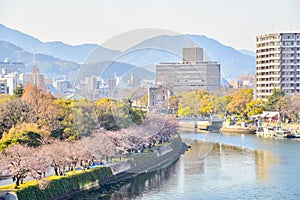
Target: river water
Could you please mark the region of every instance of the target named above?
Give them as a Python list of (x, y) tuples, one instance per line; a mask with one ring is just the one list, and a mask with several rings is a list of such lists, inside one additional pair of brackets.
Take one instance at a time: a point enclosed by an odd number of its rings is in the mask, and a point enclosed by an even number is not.
[(147, 173), (109, 188), (90, 191), (79, 194), (71, 199), (143, 199), (147, 200), (166, 199), (276, 199), (300, 199), (300, 140), (294, 139), (263, 138), (255, 135), (226, 134), (214, 133), (180, 133), (183, 140), (192, 147), (176, 162), (167, 168), (157, 171)]

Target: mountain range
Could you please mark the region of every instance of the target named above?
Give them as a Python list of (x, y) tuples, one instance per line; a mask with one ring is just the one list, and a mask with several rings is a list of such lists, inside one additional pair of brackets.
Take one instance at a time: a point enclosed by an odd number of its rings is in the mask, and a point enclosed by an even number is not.
[(59, 59), (48, 55), (42, 54), (33, 54), (22, 49), (9, 42), (4, 41), (0, 41), (0, 60), (2, 61), (8, 58), (9, 61), (20, 62), (21, 62), (25, 64), (25, 71), (27, 72), (31, 71), (33, 67), (35, 64), (40, 67), (40, 71), (41, 73), (45, 73), (52, 76), (56, 76), (62, 74), (66, 74), (72, 71), (77, 70), (79, 69), (80, 65), (76, 63)]
[(155, 64), (165, 61), (182, 61), (182, 47), (198, 46), (204, 48), (204, 60), (213, 60), (221, 63), (222, 77), (228, 79), (235, 79), (241, 74), (255, 74), (255, 61), (254, 52), (246, 50), (237, 50), (229, 46), (224, 45), (216, 40), (207, 37), (202, 35), (163, 35), (147, 39), (132, 47), (122, 52), (117, 50), (109, 49), (96, 44), (84, 44), (75, 46), (59, 42), (43, 42), (36, 38), (16, 30), (11, 29), (5, 26), (0, 24), (0, 41), (4, 41), (0, 43), (0, 59), (8, 58), (13, 61), (20, 62), (24, 62), (26, 66), (33, 66), (32, 60), (41, 68), (41, 72), (48, 73), (55, 73), (66, 74), (77, 69), (81, 66), (85, 68), (90, 65), (89, 69), (93, 69), (97, 66), (103, 66), (104, 61), (114, 61), (113, 68), (107, 76), (111, 76), (122, 69), (119, 67), (130, 66), (127, 70), (138, 67), (144, 77), (153, 77), (153, 72), (155, 72)]

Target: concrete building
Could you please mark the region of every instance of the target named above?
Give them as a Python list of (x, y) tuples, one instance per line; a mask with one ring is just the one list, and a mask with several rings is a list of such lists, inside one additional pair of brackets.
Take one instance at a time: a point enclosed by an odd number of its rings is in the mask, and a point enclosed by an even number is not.
[(114, 92), (112, 91), (116, 90), (117, 87), (119, 83), (121, 78), (115, 74), (114, 75), (114, 76), (108, 79), (108, 88), (109, 92)]
[(203, 61), (203, 50), (204, 49), (195, 47), (192, 47), (188, 48), (183, 48), (183, 53), (182, 51), (183, 59), (183, 63), (187, 64), (191, 63), (192, 64), (197, 64), (195, 63)]
[(55, 87), (58, 93), (61, 94), (62, 94), (71, 90), (72, 90), (72, 86), (70, 81), (66, 80), (57, 80), (55, 83)]
[(140, 87), (140, 83), (141, 81), (139, 77), (138, 79), (137, 75), (136, 77), (134, 73), (131, 73), (130, 75), (130, 79), (128, 81), (128, 87), (133, 88)]
[(33, 69), (33, 71), (28, 74), (27, 75), (27, 83), (25, 84), (30, 84), (28, 83), (35, 85), (36, 87), (43, 88), (45, 89), (46, 87), (44, 80), (44, 75), (42, 75), (39, 71), (39, 69), (36, 65)]
[(1, 94), (8, 94), (13, 95), (13, 92), (16, 88), (19, 83), (19, 74), (16, 72), (7, 73), (8, 70), (6, 68), (2, 68), (0, 76), (2, 90), (1, 88)]
[(253, 76), (249, 76), (249, 74), (245, 75), (244, 77), (244, 75), (240, 75), (237, 80), (238, 81), (233, 80), (229, 80), (229, 84), (231, 85), (233, 89), (252, 88), (254, 87), (255, 78), (254, 74)]
[(0, 78), (0, 94), (8, 94), (9, 92), (6, 81), (6, 79)]
[(174, 93), (178, 93), (185, 92), (202, 89), (202, 90), (215, 91), (220, 90), (220, 64), (214, 61), (203, 61), (203, 49), (198, 47), (194, 47), (190, 48), (183, 48), (183, 62), (169, 62), (159, 63), (156, 67), (156, 82), (158, 85), (162, 85), (166, 86), (171, 89)]
[(260, 98), (265, 100), (268, 96), (272, 94), (274, 88), (284, 90), (287, 95), (295, 94), (300, 92), (300, 33), (274, 33), (270, 34), (261, 35), (256, 37), (256, 72), (255, 99)]
[[(86, 97), (86, 98), (94, 100), (95, 99), (107, 96), (108, 94), (108, 88), (103, 78), (97, 76), (91, 75), (93, 76), (86, 77), (83, 79), (78, 81), (76, 85), (75, 86), (74, 90), (76, 93)], [(70, 87), (71, 85), (70, 81), (63, 81), (60, 83), (64, 83), (64, 89), (66, 89), (66, 87)]]
[(18, 73), (14, 72), (12, 73), (10, 73), (6, 75), (4, 75), (4, 79), (6, 79), (6, 81), (8, 89), (8, 94), (13, 95), (13, 92), (16, 88), (18, 84)]
[(158, 86), (153, 86), (148, 88), (148, 109), (149, 111), (162, 112), (167, 112), (168, 108), (168, 99), (171, 94), (170, 90), (166, 87), (161, 85), (156, 85)]

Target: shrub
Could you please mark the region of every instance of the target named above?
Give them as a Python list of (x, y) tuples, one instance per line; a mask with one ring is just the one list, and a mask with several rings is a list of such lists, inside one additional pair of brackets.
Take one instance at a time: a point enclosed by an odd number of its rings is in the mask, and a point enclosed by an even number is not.
[(49, 177), (50, 185), (43, 190), (40, 190), (37, 184), (33, 185), (25, 185), (18, 190), (17, 189), (18, 200), (24, 200), (28, 199), (33, 200), (49, 199), (72, 191), (80, 189), (84, 186), (92, 182), (99, 181), (106, 179), (112, 176), (112, 172), (110, 168), (103, 167), (99, 167), (85, 171), (81, 173), (70, 173), (66, 176), (62, 177), (52, 176), (54, 177)]

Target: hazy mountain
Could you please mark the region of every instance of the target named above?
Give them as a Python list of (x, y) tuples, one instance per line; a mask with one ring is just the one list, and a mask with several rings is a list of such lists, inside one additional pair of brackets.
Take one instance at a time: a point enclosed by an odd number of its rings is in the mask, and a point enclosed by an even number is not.
[(34, 37), (27, 34), (25, 34), (17, 30), (14, 30), (7, 27), (1, 24), (0, 25), (0, 40), (2, 41), (6, 41), (16, 45), (17, 46), (29, 52), (36, 52), (36, 48), (42, 45), (43, 44), (41, 41)]
[[(78, 63), (84, 63), (89, 56), (93, 53), (94, 56), (89, 59), (89, 63), (94, 62), (105, 60), (111, 60), (121, 52), (119, 51), (113, 50), (105, 48), (95, 44), (84, 44), (75, 46), (66, 44), (62, 42), (43, 42), (29, 35), (16, 30), (11, 29), (1, 24), (0, 25), (0, 40), (9, 42), (18, 46), (27, 51), (31, 53), (38, 54), (46, 54), (64, 60), (66, 60)], [(94, 50), (96, 50), (97, 59), (96, 60)]]
[(255, 70), (255, 59), (253, 56), (245, 55), (231, 47), (222, 44), (216, 40), (209, 38), (205, 36), (197, 35), (184, 35), (168, 36), (160, 36), (148, 39), (125, 51), (121, 57), (120, 61), (140, 66), (149, 65), (151, 66), (160, 62), (171, 61), (182, 61), (182, 48), (185, 47), (199, 46), (205, 49), (204, 60), (211, 60), (218, 61), (221, 65), (222, 77), (227, 78), (237, 78), (241, 74), (254, 74)]
[[(46, 55), (37, 55), (35, 56), (41, 64), (44, 64), (45, 71), (50, 72), (52, 71), (63, 72), (79, 67), (75, 63), (64, 61), (65, 60), (88, 64), (97, 63), (108, 60), (113, 60), (118, 63), (122, 63), (125, 68), (124, 62), (135, 66), (139, 66), (150, 71), (155, 72), (155, 65), (160, 62), (173, 61), (182, 61), (182, 48), (185, 47), (199, 46), (204, 48), (204, 60), (213, 60), (221, 63), (221, 72), (223, 78), (228, 78), (235, 79), (241, 74), (255, 74), (255, 57), (251, 56), (253, 52), (243, 50), (239, 51), (229, 46), (224, 45), (216, 40), (200, 35), (191, 35), (159, 36), (145, 40), (131, 48), (123, 52), (104, 48), (98, 45), (92, 44), (86, 44), (75, 46), (65, 44), (61, 42), (48, 42), (44, 43), (33, 37), (16, 30), (13, 30), (0, 24), (0, 39), (15, 44), (23, 49), (7, 50), (0, 52), (2, 57), (10, 57), (18, 61), (22, 61), (26, 64), (32, 62), (32, 52)], [(117, 66), (116, 70), (124, 70)], [(55, 69), (50, 69), (51, 66), (55, 66)], [(3, 56), (7, 54), (9, 56)], [(58, 69), (60, 67), (63, 69)]]
[(256, 57), (256, 53), (253, 51), (245, 49), (240, 49), (239, 51), (244, 54), (247, 55), (251, 56)]
[(121, 51), (108, 49), (97, 45), (97, 47), (92, 50), (86, 58), (84, 62), (85, 64), (98, 63), (96, 62), (107, 61), (112, 60), (112, 61), (116, 59), (121, 53)]
[(83, 63), (88, 55), (96, 48), (99, 46), (95, 44), (86, 44), (74, 46), (66, 44), (62, 42), (56, 42), (58, 41), (54, 42), (50, 42), (42, 43), (42, 44), (36, 51), (39, 53), (45, 54), (65, 60), (67, 60), (78, 63)]
[(80, 66), (76, 63), (71, 62), (58, 59), (47, 55), (41, 54), (36, 54), (34, 55), (16, 46), (15, 45), (5, 41), (0, 41), (0, 60), (2, 61), (7, 58), (11, 61), (17, 62), (21, 62), (25, 64), (27, 72), (31, 71), (32, 67), (36, 64), (39, 68), (42, 73), (53, 74), (66, 74), (71, 71), (77, 70)]
[(148, 71), (144, 69), (130, 64), (117, 62), (105, 61), (100, 62), (91, 64), (83, 64), (77, 73), (77, 80), (81, 80), (87, 77), (95, 75), (93, 76), (99, 76), (105, 79), (106, 80), (114, 76), (114, 75), (123, 77), (127, 80), (131, 73), (134, 73), (135, 76), (141, 79), (155, 79), (155, 73), (151, 72)]

